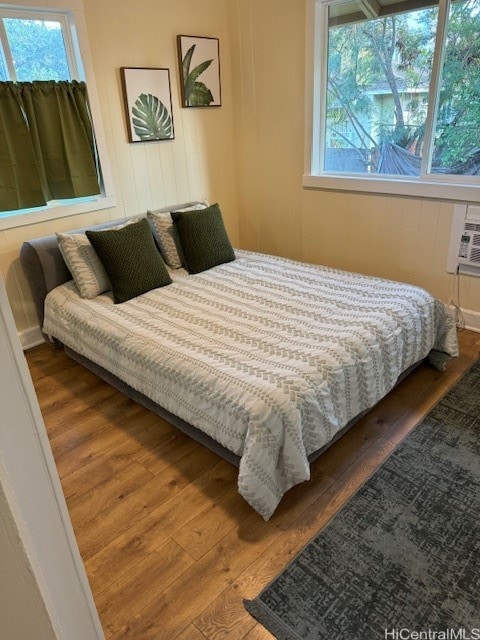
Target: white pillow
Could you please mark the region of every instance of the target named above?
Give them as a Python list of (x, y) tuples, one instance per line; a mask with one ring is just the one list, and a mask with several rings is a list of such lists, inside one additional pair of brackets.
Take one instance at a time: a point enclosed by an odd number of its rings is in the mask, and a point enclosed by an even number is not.
[[(85, 233), (75, 233), (71, 234), (61, 233), (56, 233), (60, 251), (71, 274), (81, 297), (91, 299), (111, 289), (111, 287), (108, 277), (103, 265)], [(125, 223), (113, 227), (109, 227), (104, 230), (114, 230), (119, 229), (139, 220), (139, 218), (132, 218)]]
[(152, 211), (147, 211), (147, 216), (150, 222), (153, 233), (165, 261), (167, 265), (174, 269), (178, 269), (185, 266), (185, 262), (182, 251), (179, 237), (174, 227), (171, 215), (171, 211), (185, 211), (200, 210), (209, 207), (207, 200), (199, 202), (192, 202), (181, 205), (172, 206)]

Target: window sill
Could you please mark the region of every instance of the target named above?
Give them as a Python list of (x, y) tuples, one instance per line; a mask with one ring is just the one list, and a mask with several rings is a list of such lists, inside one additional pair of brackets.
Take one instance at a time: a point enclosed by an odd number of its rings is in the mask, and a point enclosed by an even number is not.
[(15, 211), (0, 213), (0, 230), (13, 228), (31, 225), (43, 222), (101, 210), (114, 207), (116, 204), (115, 196), (100, 196), (91, 200), (69, 204), (54, 204), (34, 210), (26, 210), (21, 213)]
[(343, 176), (332, 174), (317, 175), (305, 174), (302, 181), (303, 187), (314, 189), (326, 189), (330, 190), (363, 192), (372, 194), (405, 196), (446, 200), (461, 202), (480, 203), (480, 185), (478, 179), (468, 184), (448, 181), (416, 181), (398, 178), (386, 178), (358, 176)]

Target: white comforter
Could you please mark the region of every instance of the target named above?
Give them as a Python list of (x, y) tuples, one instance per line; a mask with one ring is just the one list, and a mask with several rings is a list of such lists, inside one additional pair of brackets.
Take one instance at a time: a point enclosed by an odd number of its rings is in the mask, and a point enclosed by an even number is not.
[(285, 491), (310, 477), (307, 456), (327, 443), (348, 421), (386, 395), (406, 368), (428, 355), (431, 348), (457, 356), (455, 324), (442, 303), (423, 290), (414, 286), (237, 250), (237, 260), (196, 275), (173, 271), (174, 283), (115, 306), (109, 293), (88, 301), (80, 298), (72, 281), (57, 288), (46, 297), (44, 331), (106, 369), (163, 407), (210, 435), (241, 458), (238, 482), (239, 492), (266, 520), (271, 516)]

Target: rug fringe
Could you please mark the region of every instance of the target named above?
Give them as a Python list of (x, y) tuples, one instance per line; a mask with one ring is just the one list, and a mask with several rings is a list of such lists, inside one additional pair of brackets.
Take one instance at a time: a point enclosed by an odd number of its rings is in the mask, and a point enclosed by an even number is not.
[(256, 599), (254, 600), (243, 599), (244, 608), (261, 624), (271, 633), (274, 635), (277, 640), (304, 640), (294, 632), (279, 618), (260, 601)]

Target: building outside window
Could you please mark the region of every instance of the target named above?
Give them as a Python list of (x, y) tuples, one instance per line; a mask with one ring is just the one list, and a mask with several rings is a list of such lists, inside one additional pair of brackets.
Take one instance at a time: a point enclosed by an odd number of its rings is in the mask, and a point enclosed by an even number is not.
[(476, 187), (480, 185), (480, 0), (433, 0), (416, 3), (387, 0), (351, 0), (328, 2), (317, 0), (314, 42), (315, 52), (313, 106), (313, 130), (310, 176), (355, 177), (359, 179), (375, 178), (382, 181)]

